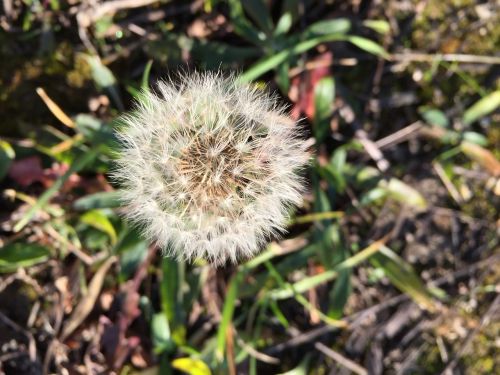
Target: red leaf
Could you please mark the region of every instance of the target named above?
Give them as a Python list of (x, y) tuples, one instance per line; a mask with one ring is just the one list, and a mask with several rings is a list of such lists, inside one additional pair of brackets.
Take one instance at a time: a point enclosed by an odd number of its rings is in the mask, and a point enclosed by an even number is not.
[(10, 178), (20, 185), (26, 187), (30, 185), (35, 182), (43, 182), (45, 178), (40, 158), (39, 156), (32, 156), (26, 158), (14, 161), (10, 167), (8, 174)]
[(289, 98), (296, 103), (292, 106), (291, 114), (292, 118), (297, 119), (301, 117), (304, 113), (311, 121), (314, 117), (314, 90), (317, 83), (323, 78), (330, 75), (330, 68), (333, 58), (332, 52), (325, 52), (307, 64), (315, 66), (313, 69), (307, 70), (302, 74), (297, 76), (292, 79), (291, 86), (289, 92)]

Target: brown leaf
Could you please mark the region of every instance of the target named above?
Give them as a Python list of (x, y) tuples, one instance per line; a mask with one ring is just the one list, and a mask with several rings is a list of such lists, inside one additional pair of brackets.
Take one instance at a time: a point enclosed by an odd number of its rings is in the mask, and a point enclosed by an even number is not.
[(131, 356), (131, 361), (134, 366), (138, 368), (144, 369), (148, 366), (148, 362), (146, 358), (145, 359), (145, 354), (142, 348), (143, 347), (137, 346)]
[(105, 261), (97, 271), (89, 284), (87, 294), (81, 299), (63, 328), (61, 336), (61, 341), (64, 341), (85, 319), (93, 309), (102, 287), (104, 279), (110, 267), (117, 259), (114, 255)]
[(494, 176), (500, 176), (500, 163), (490, 151), (478, 145), (468, 142), (461, 142), (461, 148), (464, 153), (470, 158), (475, 161), (487, 170)]

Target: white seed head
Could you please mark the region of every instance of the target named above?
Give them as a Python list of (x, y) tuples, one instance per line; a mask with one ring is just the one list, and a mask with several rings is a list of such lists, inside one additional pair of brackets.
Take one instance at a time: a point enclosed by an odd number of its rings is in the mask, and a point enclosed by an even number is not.
[(122, 198), (126, 206), (126, 217), (142, 228), (146, 237), (157, 242), (167, 253), (183, 260), (203, 258), (214, 264), (221, 264), (229, 260), (233, 262), (255, 255), (270, 237), (283, 232), (290, 207), (301, 203), (303, 181), (298, 172), (307, 164), (308, 156), (296, 125), (272, 96), (249, 86), (238, 83), (235, 77), (225, 78), (216, 73), (196, 73), (181, 78), (181, 83), (158, 82), (157, 93), (145, 91), (137, 102), (135, 111), (122, 117), (124, 125), (118, 135), (123, 144), (113, 176), (122, 186)]

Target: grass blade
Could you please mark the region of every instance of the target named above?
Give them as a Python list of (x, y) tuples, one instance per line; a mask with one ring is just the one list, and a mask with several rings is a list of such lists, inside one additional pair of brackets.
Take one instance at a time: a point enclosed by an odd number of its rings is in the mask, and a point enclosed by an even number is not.
[(147, 63), (143, 72), (141, 83), (141, 89), (144, 90), (149, 90), (149, 82), (151, 70), (153, 62), (153, 60), (149, 60)]
[(338, 271), (331, 270), (312, 276), (306, 277), (299, 281), (293, 284), (291, 284), (291, 288), (280, 288), (272, 290), (268, 293), (269, 298), (276, 300), (280, 300), (289, 298), (294, 297), (294, 295), (303, 293), (309, 290), (334, 279), (338, 276)]
[(359, 48), (371, 54), (387, 59), (390, 57), (383, 47), (377, 43), (369, 39), (363, 37), (355, 36), (348, 36), (347, 40)]
[(415, 272), (411, 266), (400, 257), (387, 247), (382, 246), (379, 253), (370, 258), (372, 264), (376, 267), (383, 269), (386, 276), (387, 276), (394, 286), (410, 296), (419, 306), (432, 312), (436, 310), (436, 306), (420, 277)]
[(351, 23), (348, 19), (344, 18), (336, 18), (338, 19), (318, 21), (312, 24), (305, 30), (306, 35), (315, 35), (338, 34), (344, 34), (348, 32), (351, 27)]
[(235, 274), (231, 280), (228, 287), (223, 308), (222, 317), (217, 334), (216, 357), (221, 363), (224, 357), (225, 347), (227, 334), (227, 330), (230, 329), (234, 311), (236, 301), (238, 294), (239, 285), (242, 283), (245, 273), (240, 271)]
[(263, 74), (275, 68), (286, 60), (291, 56), (305, 52), (321, 43), (334, 41), (345, 40), (345, 36), (341, 34), (330, 34), (332, 35), (319, 36), (299, 43), (292, 47), (283, 50), (271, 56), (262, 59), (241, 75), (239, 80), (242, 82), (249, 82), (254, 80)]
[(500, 106), (500, 90), (497, 90), (483, 98), (478, 101), (465, 111), (463, 118), (463, 122), (465, 125), (469, 125), (479, 119), (494, 111), (498, 107)]

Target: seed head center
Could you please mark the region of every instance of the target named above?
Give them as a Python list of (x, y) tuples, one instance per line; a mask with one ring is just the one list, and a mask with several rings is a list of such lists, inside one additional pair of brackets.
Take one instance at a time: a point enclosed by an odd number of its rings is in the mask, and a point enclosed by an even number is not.
[(191, 144), (182, 150), (179, 160), (178, 169), (181, 175), (188, 183), (186, 189), (194, 204), (199, 207), (213, 211), (226, 199), (237, 198), (250, 182), (244, 171), (251, 166), (252, 153), (239, 151), (232, 142), (230, 135), (222, 132), (218, 134), (211, 134), (194, 139)]

